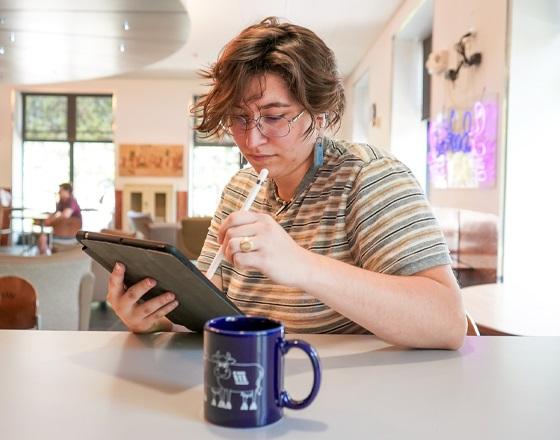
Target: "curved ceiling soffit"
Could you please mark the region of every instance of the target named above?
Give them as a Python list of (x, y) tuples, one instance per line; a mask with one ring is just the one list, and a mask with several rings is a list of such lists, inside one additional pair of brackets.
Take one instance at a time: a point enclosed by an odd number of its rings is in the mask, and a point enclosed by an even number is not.
[(72, 81), (105, 77), (134, 71), (163, 59), (177, 51), (186, 43), (190, 27), (189, 15), (180, 0), (79, 0), (0, 0), (0, 83), (34, 84)]

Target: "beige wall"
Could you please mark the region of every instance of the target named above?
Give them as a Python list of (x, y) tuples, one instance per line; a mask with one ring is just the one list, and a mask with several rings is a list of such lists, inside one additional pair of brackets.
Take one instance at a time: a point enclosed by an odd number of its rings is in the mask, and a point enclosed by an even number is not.
[[(507, 0), (471, 0), (467, 2), (462, 0), (433, 0), (433, 50), (451, 49), (463, 34), (472, 29), (476, 30), (477, 36), (472, 48), (483, 53), (483, 64), (474, 70), (462, 71), (453, 88), (449, 81), (440, 76), (432, 78), (431, 113), (435, 114), (446, 105), (460, 104), (480, 94), (483, 89), (490, 93), (497, 93), (502, 101), (500, 123), (503, 127), (504, 102), (507, 78), (506, 63), (507, 17)], [(348, 97), (350, 101), (352, 87), (364, 72), (369, 71), (369, 90), (371, 103), (376, 103), (380, 122), (378, 126), (370, 128), (369, 140), (376, 145), (390, 149), (391, 139), (392, 61), (392, 43), (394, 35), (413, 17), (415, 12), (422, 4), (422, 0), (406, 0), (387, 25), (381, 36), (372, 46), (363, 60), (350, 77), (345, 82)], [(497, 183), (495, 188), (484, 190), (437, 190), (430, 187), (430, 200), (435, 205), (464, 208), (494, 213), (499, 213), (503, 183), (503, 139), (501, 133), (498, 142), (498, 156)], [(341, 135), (346, 138), (351, 138), (351, 113), (352, 103), (348, 102), (348, 110)]]
[(12, 173), (11, 174), (12, 158), (11, 113), (10, 98), (12, 91), (23, 92), (96, 93), (112, 93), (116, 99), (116, 105), (114, 117), (114, 144), (127, 143), (143, 143), (180, 144), (185, 145), (184, 165), (185, 175), (180, 178), (148, 178), (116, 177), (116, 188), (122, 188), (126, 183), (159, 184), (172, 184), (175, 190), (187, 191), (188, 151), (192, 137), (191, 121), (187, 112), (192, 100), (193, 94), (200, 93), (204, 88), (196, 81), (172, 79), (134, 79), (116, 78), (100, 80), (40, 86), (12, 87), (0, 86), (0, 186), (11, 187)]
[(10, 92), (10, 87), (0, 85), (0, 187), (11, 188), (11, 168), (12, 122), (11, 115)]
[[(472, 48), (483, 53), (483, 63), (475, 68), (463, 69), (454, 86), (441, 76), (432, 77), (432, 92), (431, 113), (435, 114), (446, 106), (460, 105), (481, 96), (481, 92), (485, 89), (487, 93), (498, 93), (501, 110), (498, 123), (504, 128), (504, 107), (507, 76), (506, 62), (507, 20), (507, 0), (471, 0), (467, 2), (458, 0), (434, 0), (433, 49), (438, 50), (452, 47), (462, 35), (472, 29), (476, 30), (477, 35)], [(492, 189), (460, 189), (438, 190), (431, 187), (430, 196), (431, 202), (437, 205), (471, 209), (498, 214), (500, 210), (501, 196), (503, 189), (503, 175), (504, 163), (503, 159), (504, 139), (500, 132), (497, 147), (498, 159), (497, 163), (496, 186)]]
[(338, 136), (347, 139), (351, 139), (352, 119), (352, 89), (354, 84), (365, 72), (369, 72), (369, 91), (371, 103), (376, 103), (379, 122), (376, 126), (369, 129), (369, 141), (376, 145), (386, 148), (390, 148), (390, 123), (392, 88), (392, 39), (406, 21), (422, 3), (422, 0), (406, 0), (396, 12), (379, 37), (370, 48), (361, 62), (349, 77), (345, 80), (346, 95), (349, 100), (343, 121), (343, 126)]

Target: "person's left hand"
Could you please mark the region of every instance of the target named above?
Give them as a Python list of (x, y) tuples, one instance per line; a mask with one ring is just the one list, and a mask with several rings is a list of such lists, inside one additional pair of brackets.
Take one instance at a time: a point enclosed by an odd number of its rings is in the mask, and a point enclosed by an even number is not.
[[(246, 211), (238, 211), (229, 215), (220, 228), (218, 240), (223, 246), (225, 258), (235, 266), (242, 269), (259, 271), (276, 283), (288, 286), (294, 286), (301, 277), (305, 276), (307, 251), (296, 243), (270, 215)], [(250, 250), (242, 251), (242, 241), (249, 242)]]

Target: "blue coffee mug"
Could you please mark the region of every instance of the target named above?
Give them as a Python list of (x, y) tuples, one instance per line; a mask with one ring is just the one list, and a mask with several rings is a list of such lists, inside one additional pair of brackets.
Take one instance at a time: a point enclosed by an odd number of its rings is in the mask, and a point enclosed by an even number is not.
[[(264, 426), (278, 421), (283, 415), (283, 408), (300, 409), (307, 407), (315, 398), (319, 390), (321, 378), (321, 370), (319, 358), (315, 349), (304, 340), (284, 340), (284, 327), (280, 322), (261, 317), (234, 316), (217, 318), (206, 322), (204, 329), (204, 409), (205, 417), (209, 422), (223, 426), (244, 428)], [(307, 397), (300, 401), (293, 400), (283, 388), (284, 370), (284, 355), (293, 347), (302, 349), (308, 356), (312, 364), (314, 377), (311, 391)]]

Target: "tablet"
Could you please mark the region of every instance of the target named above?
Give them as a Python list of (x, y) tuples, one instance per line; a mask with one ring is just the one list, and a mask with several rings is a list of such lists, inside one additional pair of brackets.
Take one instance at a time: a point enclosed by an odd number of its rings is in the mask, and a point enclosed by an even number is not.
[(116, 262), (122, 262), (126, 268), (124, 280), (126, 286), (131, 286), (147, 277), (154, 278), (158, 284), (143, 296), (144, 301), (169, 291), (175, 293), (179, 305), (166, 316), (173, 322), (184, 326), (193, 331), (202, 332), (205, 321), (220, 316), (242, 315), (241, 311), (229, 300), (225, 294), (210, 282), (202, 272), (174, 247), (168, 244), (161, 242), (143, 240), (120, 236), (86, 231), (79, 231), (76, 235), (77, 240), (83, 245), (83, 251), (111, 273)]

